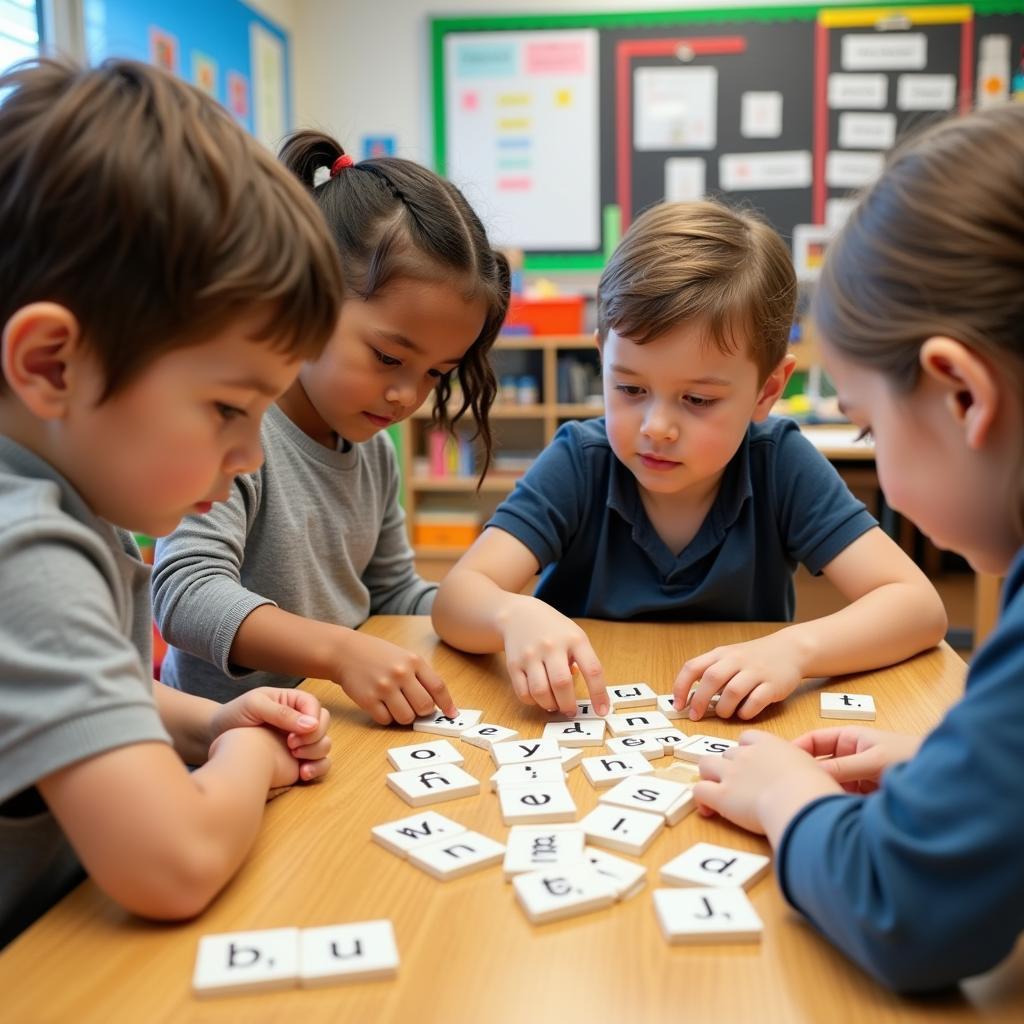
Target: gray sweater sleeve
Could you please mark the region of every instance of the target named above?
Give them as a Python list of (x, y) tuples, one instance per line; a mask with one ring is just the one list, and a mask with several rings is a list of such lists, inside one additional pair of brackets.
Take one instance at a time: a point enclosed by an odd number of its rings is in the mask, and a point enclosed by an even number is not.
[(425, 582), (415, 571), (414, 555), (408, 540), (405, 523), (405, 514), (399, 500), (400, 478), (396, 454), (391, 443), (381, 447), (382, 464), (381, 471), (386, 483), (382, 523), (372, 558), (363, 575), (363, 581), (371, 595), (371, 614), (429, 614), (437, 591), (437, 584)]
[(230, 651), (240, 624), (255, 608), (275, 602), (245, 588), (241, 582), (241, 570), (248, 530), (259, 509), (262, 488), (260, 473), (235, 479), (229, 501), (215, 505), (209, 513), (186, 517), (173, 533), (157, 542), (153, 578), (154, 613), (162, 635), (169, 644), (211, 662), (232, 678), (245, 678), (251, 671), (231, 664)]

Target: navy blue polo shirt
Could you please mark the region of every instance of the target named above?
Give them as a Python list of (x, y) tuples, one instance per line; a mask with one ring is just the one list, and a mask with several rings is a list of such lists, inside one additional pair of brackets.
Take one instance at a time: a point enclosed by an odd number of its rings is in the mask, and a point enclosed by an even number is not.
[(604, 418), (565, 424), (487, 523), (518, 538), (538, 559), (542, 573), (535, 595), (572, 618), (678, 620), (790, 621), (796, 604), (792, 577), (798, 562), (815, 575), (856, 539), (877, 524), (861, 502), (854, 498), (831, 464), (804, 438), (793, 421), (776, 418), (752, 425), (725, 470), (717, 496), (693, 540), (677, 555), (658, 536), (644, 509), (634, 475), (614, 456), (607, 438)]

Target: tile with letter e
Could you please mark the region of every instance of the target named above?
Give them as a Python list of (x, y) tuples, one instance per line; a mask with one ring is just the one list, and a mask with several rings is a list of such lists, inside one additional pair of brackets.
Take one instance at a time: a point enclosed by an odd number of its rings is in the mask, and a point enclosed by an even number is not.
[(496, 791), (504, 786), (523, 786), (535, 783), (564, 783), (565, 773), (559, 761), (551, 760), (534, 763), (505, 764), (490, 776), (491, 790)]
[(422, 806), (473, 795), (480, 792), (480, 781), (455, 765), (440, 765), (434, 768), (388, 773), (387, 785), (412, 806)]
[(874, 721), (876, 717), (876, 711), (873, 697), (869, 695), (828, 692), (821, 692), (820, 697), (820, 714), (822, 718)]
[(656, 760), (671, 752), (651, 734), (636, 734), (638, 735), (615, 737), (607, 741), (607, 748), (614, 753), (637, 753), (650, 760)]
[(743, 889), (737, 888), (707, 888), (677, 889), (655, 889), (653, 895), (656, 914), (664, 936), (670, 944), (698, 944), (760, 941), (764, 926)]
[(635, 753), (602, 755), (582, 759), (583, 770), (589, 781), (597, 788), (606, 788), (629, 776), (649, 774), (653, 772), (653, 768), (648, 759), (641, 754)]
[(666, 815), (669, 809), (690, 791), (690, 787), (680, 783), (662, 780), (650, 775), (627, 777), (599, 796), (599, 803), (627, 807), (652, 813)]
[(446, 739), (438, 741), (407, 745), (388, 749), (387, 754), (388, 759), (394, 768), (399, 771), (411, 770), (422, 765), (429, 766), (440, 764), (464, 764), (464, 758)]
[(373, 840), (391, 852), (403, 858), (415, 847), (449, 838), (466, 831), (466, 827), (435, 812), (427, 811), (422, 813), (373, 827), (371, 833)]
[(462, 709), (454, 719), (446, 716), (439, 709), (430, 715), (417, 718), (413, 723), (412, 727), (414, 731), (457, 737), (463, 732), (477, 725), (482, 717), (482, 711), (474, 709)]
[(614, 710), (639, 707), (655, 707), (658, 695), (647, 683), (636, 683), (606, 687), (610, 707)]
[(493, 744), (490, 749), (490, 753), (497, 768), (506, 764), (523, 763), (530, 763), (547, 760), (558, 760), (562, 756), (559, 746), (554, 740), (546, 739), (525, 739)]
[(592, 720), (578, 720), (570, 723), (558, 722), (550, 722), (545, 725), (543, 736), (545, 740), (553, 740), (560, 745), (566, 747), (585, 747), (600, 746), (604, 744), (605, 723), (602, 718)]
[(374, 980), (396, 976), (399, 964), (399, 956), (391, 920), (382, 919), (370, 921), (305, 929), (300, 932), (300, 966), (299, 985), (304, 988), (319, 987), (342, 982)]
[(646, 869), (644, 865), (629, 861), (592, 846), (586, 846), (583, 852), (584, 859), (598, 874), (605, 878), (615, 887), (617, 898), (621, 900), (628, 899), (640, 891), (646, 882)]
[(577, 825), (555, 824), (551, 825), (529, 825), (513, 826), (509, 832), (504, 861), (504, 874), (507, 881), (516, 875), (531, 871), (561, 869), (577, 864), (583, 859), (585, 835)]
[(459, 737), (462, 741), (483, 749), (488, 750), (494, 743), (512, 740), (518, 736), (517, 730), (489, 723), (480, 723), (475, 726), (462, 732)]
[(612, 714), (608, 715), (605, 720), (613, 736), (621, 736), (657, 730), (671, 730), (671, 724), (661, 711), (642, 709), (636, 711)]
[(664, 884), (688, 887), (737, 887), (748, 889), (766, 874), (771, 859), (764, 855), (740, 851), (700, 841), (664, 865), (660, 870), (660, 879)]
[(575, 821), (577, 808), (564, 781), (554, 783), (537, 783), (520, 787), (500, 786), (498, 792), (503, 819), (505, 825)]
[(674, 752), (676, 757), (694, 764), (698, 763), (703, 756), (720, 756), (731, 747), (735, 747), (739, 744), (735, 741), (712, 736), (703, 735), (693, 739), (688, 744), (676, 746)]
[(505, 846), (486, 835), (472, 831), (466, 831), (453, 837), (418, 847), (410, 851), (408, 859), (414, 865), (441, 881), (450, 880), (497, 863), (504, 857)]
[(200, 938), (193, 978), (193, 990), (196, 995), (211, 996), (245, 992), (267, 991), (294, 987), (299, 976), (299, 932), (296, 927), (207, 935)]
[(588, 865), (582, 863), (576, 867), (551, 871), (536, 871), (518, 875), (512, 881), (516, 896), (528, 918), (534, 924), (545, 923), (607, 907), (616, 902), (616, 891), (610, 879), (601, 876)]
[(665, 819), (662, 815), (605, 804), (599, 804), (596, 808), (580, 820), (579, 825), (584, 831), (591, 844), (637, 856), (642, 855), (665, 826)]

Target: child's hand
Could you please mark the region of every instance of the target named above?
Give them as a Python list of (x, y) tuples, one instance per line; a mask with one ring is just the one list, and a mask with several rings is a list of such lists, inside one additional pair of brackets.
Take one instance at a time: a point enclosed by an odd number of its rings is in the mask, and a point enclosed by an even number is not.
[(337, 668), (332, 677), (352, 700), (382, 726), (394, 721), (407, 726), (416, 718), (431, 714), (437, 706), (448, 717), (456, 717), (458, 710), (440, 677), (422, 657), (385, 640), (366, 634), (345, 630), (343, 645), (337, 658)]
[(794, 646), (786, 641), (780, 632), (760, 639), (716, 648), (685, 663), (675, 681), (673, 690), (676, 708), (685, 708), (692, 687), (698, 683), (689, 702), (691, 720), (700, 720), (706, 712), (712, 697), (717, 693), (721, 693), (716, 710), (718, 717), (729, 718), (742, 702), (738, 717), (745, 720), (753, 718), (771, 703), (780, 701), (791, 694), (802, 681), (803, 673)]
[(260, 687), (246, 693), (219, 708), (210, 721), (210, 734), (213, 739), (229, 729), (258, 726), (270, 726), (284, 734), (287, 747), (295, 759), (304, 762), (299, 769), (299, 777), (307, 782), (325, 775), (330, 764), (328, 756), (332, 742), (326, 735), (330, 715), (314, 695), (299, 689)]
[(792, 817), (805, 805), (818, 797), (841, 792), (840, 787), (807, 752), (782, 738), (766, 732), (751, 730), (741, 734), (738, 745), (720, 756), (702, 758), (699, 765), (702, 780), (694, 786), (694, 796), (703, 813), (712, 811), (753, 832), (768, 835), (774, 844), (778, 841)]
[[(285, 740), (284, 734), (269, 726), (246, 727), (246, 743), (261, 748), (272, 764), (272, 773), (268, 788), (267, 801), (273, 799), (305, 777), (300, 775), (300, 762), (295, 759)], [(229, 741), (230, 736), (237, 735), (237, 731), (230, 729), (217, 735), (209, 747), (209, 758), (213, 759), (219, 746)], [(258, 752), (250, 747), (246, 752), (249, 757)]]
[(848, 792), (867, 793), (877, 789), (882, 772), (889, 766), (909, 760), (916, 754), (922, 742), (923, 737), (887, 732), (864, 726), (846, 726), (815, 730), (799, 737), (792, 743), (819, 760), (818, 764)]
[(595, 712), (601, 716), (608, 711), (608, 700), (602, 667), (584, 631), (573, 621), (538, 599), (523, 595), (510, 612), (503, 630), (507, 667), (516, 694), (521, 702), (528, 705), (535, 704), (550, 712), (558, 711), (570, 717), (576, 714), (576, 701), (572, 667), (575, 662), (585, 680)]

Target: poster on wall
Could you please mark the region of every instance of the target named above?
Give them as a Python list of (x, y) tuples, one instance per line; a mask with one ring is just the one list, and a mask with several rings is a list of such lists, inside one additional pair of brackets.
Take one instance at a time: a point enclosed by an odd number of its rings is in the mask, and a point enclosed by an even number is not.
[(193, 82), (200, 90), (213, 97), (218, 99), (218, 67), (215, 59), (195, 49), (192, 53), (192, 76)]
[(149, 43), (150, 47), (149, 58), (154, 65), (172, 73), (178, 73), (178, 41), (175, 36), (156, 26), (150, 26), (149, 33)]
[(250, 27), (251, 52), (251, 63), (253, 74), (254, 135), (265, 145), (275, 150), (287, 130), (285, 117), (284, 54), (280, 39), (255, 22)]

